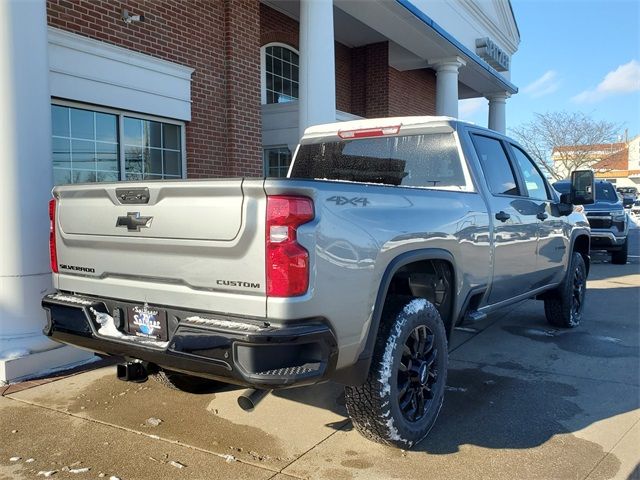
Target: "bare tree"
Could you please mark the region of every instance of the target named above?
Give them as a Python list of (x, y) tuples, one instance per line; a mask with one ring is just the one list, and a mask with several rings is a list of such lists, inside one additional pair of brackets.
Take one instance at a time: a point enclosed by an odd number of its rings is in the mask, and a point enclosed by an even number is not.
[(597, 161), (617, 151), (618, 146), (614, 143), (622, 126), (612, 122), (595, 120), (581, 112), (562, 112), (535, 113), (534, 120), (511, 129), (512, 134), (539, 164), (543, 170), (547, 172), (555, 179), (563, 179), (571, 171), (582, 168), (588, 168)]

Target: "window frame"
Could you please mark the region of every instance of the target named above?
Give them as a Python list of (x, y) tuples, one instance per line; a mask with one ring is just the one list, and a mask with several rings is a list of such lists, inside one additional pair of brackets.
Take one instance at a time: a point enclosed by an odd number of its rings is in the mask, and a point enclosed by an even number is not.
[[(297, 54), (299, 59), (300, 55), (300, 51), (291, 45), (281, 42), (271, 42), (261, 46), (260, 52), (260, 67), (261, 89), (261, 105), (272, 105), (267, 103), (266, 78), (266, 49), (270, 47), (283, 47), (288, 49)], [(297, 102), (299, 98), (292, 100), (292, 102)], [(298, 69), (300, 69), (300, 62), (298, 62)], [(297, 84), (300, 85), (300, 76)]]
[(96, 112), (116, 115), (117, 119), (118, 137), (118, 155), (119, 177), (118, 182), (131, 181), (139, 181), (137, 180), (126, 180), (125, 148), (123, 139), (124, 131), (124, 117), (128, 117), (138, 119), (158, 122), (180, 126), (181, 144), (181, 177), (169, 179), (162, 179), (167, 181), (187, 178), (186, 143), (186, 123), (183, 121), (157, 116), (119, 109), (101, 106), (52, 97), (50, 103), (50, 105), (79, 109)]
[[(522, 193), (527, 191), (523, 187), (521, 175), (519, 168), (515, 165), (510, 151), (506, 141), (499, 137), (488, 134), (488, 132), (470, 131), (469, 134), (474, 154), (477, 159), (479, 168), (481, 173), (484, 178), (485, 183), (488, 193), (494, 197), (513, 198), (530, 198)], [(479, 155), (477, 149), (474, 139), (475, 136), (484, 137), (496, 141), (500, 144), (502, 148), (512, 173), (518, 192), (516, 195), (501, 193), (492, 193), (491, 186)]]
[[(524, 149), (520, 146), (509, 140), (507, 143), (513, 166), (516, 168), (518, 177), (521, 184), (521, 190), (527, 194), (525, 195), (521, 195), (533, 200), (548, 201), (553, 201), (553, 196), (550, 190), (550, 187), (546, 178), (542, 173), (538, 166)], [(545, 188), (546, 198), (538, 198), (531, 196), (522, 172), (519, 165), (515, 152), (516, 149), (520, 151), (531, 164), (541, 177)]]
[[(293, 163), (294, 154), (290, 149), (289, 145), (285, 144), (275, 145), (263, 146), (263, 173), (265, 178), (287, 178), (290, 170)], [(287, 149), (291, 158), (288, 165), (286, 173), (284, 177), (269, 177), (269, 167), (267, 155), (267, 151), (272, 150), (277, 150), (279, 149)]]

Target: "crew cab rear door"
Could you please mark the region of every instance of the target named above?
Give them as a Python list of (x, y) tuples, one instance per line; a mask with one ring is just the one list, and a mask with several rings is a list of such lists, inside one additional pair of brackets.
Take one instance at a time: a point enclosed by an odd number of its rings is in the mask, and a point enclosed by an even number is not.
[(488, 201), (493, 229), (493, 279), (488, 299), (488, 304), (495, 304), (512, 298), (531, 290), (535, 282), (538, 228), (539, 219), (537, 217), (539, 207), (529, 199), (523, 196), (516, 171), (509, 158), (507, 145), (500, 139), (489, 136), (484, 133), (471, 133), (472, 142), (481, 165), (489, 193)]
[(567, 260), (569, 232), (564, 230), (568, 225), (565, 218), (561, 215), (557, 208), (553, 208), (554, 199), (550, 189), (541, 172), (525, 151), (512, 143), (508, 143), (509, 149), (516, 168), (521, 177), (522, 188), (528, 199), (537, 211), (538, 223), (537, 267), (534, 288), (562, 280)]

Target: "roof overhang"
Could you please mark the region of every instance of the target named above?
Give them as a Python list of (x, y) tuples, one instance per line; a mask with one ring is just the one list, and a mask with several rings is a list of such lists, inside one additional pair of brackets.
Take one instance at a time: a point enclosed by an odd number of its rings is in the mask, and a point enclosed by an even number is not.
[[(489, 95), (493, 93), (502, 93), (515, 94), (519, 90), (509, 80), (449, 33), (409, 0), (367, 0), (365, 9), (362, 0), (334, 0), (334, 34), (337, 41), (349, 47), (355, 47), (383, 41), (389, 41), (389, 65), (400, 71), (432, 67), (440, 59), (459, 57), (466, 61), (466, 65), (459, 70), (459, 97), (463, 99)], [(299, 0), (261, 0), (266, 4), (295, 19), (299, 19)]]

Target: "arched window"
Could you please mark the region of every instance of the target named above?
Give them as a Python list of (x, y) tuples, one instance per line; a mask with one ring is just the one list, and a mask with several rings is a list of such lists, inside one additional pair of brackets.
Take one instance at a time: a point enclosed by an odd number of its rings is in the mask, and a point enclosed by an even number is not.
[(285, 103), (293, 100), (297, 100), (299, 95), (299, 56), (297, 51), (291, 47), (280, 43), (271, 43), (262, 47), (262, 63), (261, 67), (262, 81), (262, 104), (281, 103)]

